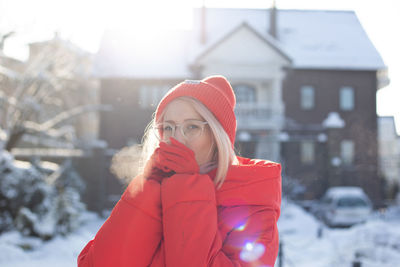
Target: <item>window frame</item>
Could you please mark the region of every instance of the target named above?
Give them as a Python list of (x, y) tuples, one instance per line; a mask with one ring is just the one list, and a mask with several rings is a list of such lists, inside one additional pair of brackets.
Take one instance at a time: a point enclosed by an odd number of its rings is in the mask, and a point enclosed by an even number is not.
[[(312, 110), (314, 109), (316, 105), (315, 96), (315, 87), (310, 85), (304, 85), (300, 87), (300, 108), (303, 110)], [(310, 94), (307, 95), (307, 91), (312, 93)]]
[[(233, 86), (233, 89), (235, 93), (236, 98), (236, 102), (240, 104), (253, 103), (257, 103), (257, 90), (255, 86), (243, 83), (238, 83)], [(246, 99), (242, 99), (244, 98), (241, 96), (246, 96)], [(247, 90), (248, 93), (244, 92)], [(247, 96), (252, 96), (248, 98)]]
[[(355, 154), (355, 143), (353, 140), (347, 139), (345, 139), (340, 142), (340, 157), (343, 165), (345, 165), (349, 166), (354, 164)], [(345, 151), (347, 148), (351, 148), (351, 150)], [(348, 154), (350, 154), (350, 156), (346, 155)], [(352, 151), (349, 153), (348, 152), (348, 151)], [(349, 144), (350, 146), (347, 145)]]
[[(339, 106), (340, 110), (345, 111), (353, 111), (355, 108), (355, 90), (353, 87), (349, 86), (342, 86), (339, 91)], [(351, 92), (351, 95), (350, 95), (346, 96), (345, 94), (347, 94), (344, 92)], [(347, 104), (348, 101), (351, 101), (351, 105)], [(350, 100), (349, 97), (349, 96), (350, 96)]]
[[(304, 165), (310, 165), (315, 163), (316, 157), (316, 149), (315, 142), (314, 142), (310, 140), (305, 140), (300, 142), (300, 162)], [(307, 155), (308, 152), (311, 152), (311, 154)]]

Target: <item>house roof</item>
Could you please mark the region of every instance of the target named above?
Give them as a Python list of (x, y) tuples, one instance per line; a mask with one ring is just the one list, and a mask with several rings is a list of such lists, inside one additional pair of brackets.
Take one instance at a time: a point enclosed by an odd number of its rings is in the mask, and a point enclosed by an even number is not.
[(386, 68), (384, 62), (362, 27), (354, 11), (295, 10), (277, 10), (277, 40), (268, 34), (270, 9), (230, 9), (208, 8), (206, 12), (206, 35), (207, 41), (204, 45), (200, 43), (200, 27), (201, 9), (194, 9), (194, 26), (192, 30), (183, 31), (155, 32), (144, 31), (138, 32), (129, 32), (105, 31), (99, 51), (96, 57), (94, 75), (101, 77), (165, 78), (185, 78), (191, 76), (190, 66), (194, 63), (196, 59), (244, 23), (252, 30), (260, 35), (275, 49), (292, 60), (292, 67), (306, 69), (337, 69), (360, 70), (377, 70)]
[(246, 23), (248, 22), (243, 22), (230, 32), (221, 38), (214, 41), (216, 43), (208, 42), (206, 46), (199, 50), (200, 54), (195, 57), (194, 62), (198, 61), (201, 58), (207, 54), (226, 39), (227, 39), (234, 34), (241, 28), (245, 28), (256, 35), (258, 37), (264, 42), (271, 47), (279, 54), (291, 63), (291, 59), (285, 52), (281, 47), (279, 43), (273, 37), (268, 34), (262, 34), (258, 32), (248, 24)]

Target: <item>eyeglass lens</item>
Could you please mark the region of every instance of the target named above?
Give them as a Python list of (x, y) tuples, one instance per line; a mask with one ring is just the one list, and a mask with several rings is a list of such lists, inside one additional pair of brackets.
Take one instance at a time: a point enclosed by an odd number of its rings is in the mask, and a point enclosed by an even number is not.
[(176, 136), (176, 132), (177, 128), (180, 128), (181, 134), (188, 140), (199, 137), (201, 134), (203, 130), (204, 126), (205, 123), (201, 121), (191, 120), (190, 121), (186, 121), (180, 125), (176, 125), (172, 123), (166, 122), (159, 124), (157, 133), (160, 140), (167, 140), (171, 137)]

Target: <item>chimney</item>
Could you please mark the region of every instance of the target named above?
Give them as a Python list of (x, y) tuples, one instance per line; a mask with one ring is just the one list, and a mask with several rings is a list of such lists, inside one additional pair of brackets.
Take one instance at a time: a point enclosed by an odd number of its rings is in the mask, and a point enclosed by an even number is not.
[(277, 39), (277, 13), (276, 2), (277, 1), (273, 0), (271, 9), (270, 10), (270, 16), (269, 31), (268, 31), (270, 35), (276, 39)]
[(200, 26), (200, 43), (204, 45), (205, 44), (207, 40), (206, 35), (206, 13), (205, 0), (203, 0), (203, 4), (201, 10), (201, 17), (200, 21), (201, 25)]

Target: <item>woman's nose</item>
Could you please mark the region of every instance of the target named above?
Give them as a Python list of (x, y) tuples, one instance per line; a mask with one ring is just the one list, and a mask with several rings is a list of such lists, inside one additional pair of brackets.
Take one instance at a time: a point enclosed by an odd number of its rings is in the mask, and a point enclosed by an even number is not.
[(174, 132), (174, 136), (173, 137), (180, 142), (184, 144), (185, 144), (185, 138), (182, 133), (181, 129), (178, 127), (177, 126)]

